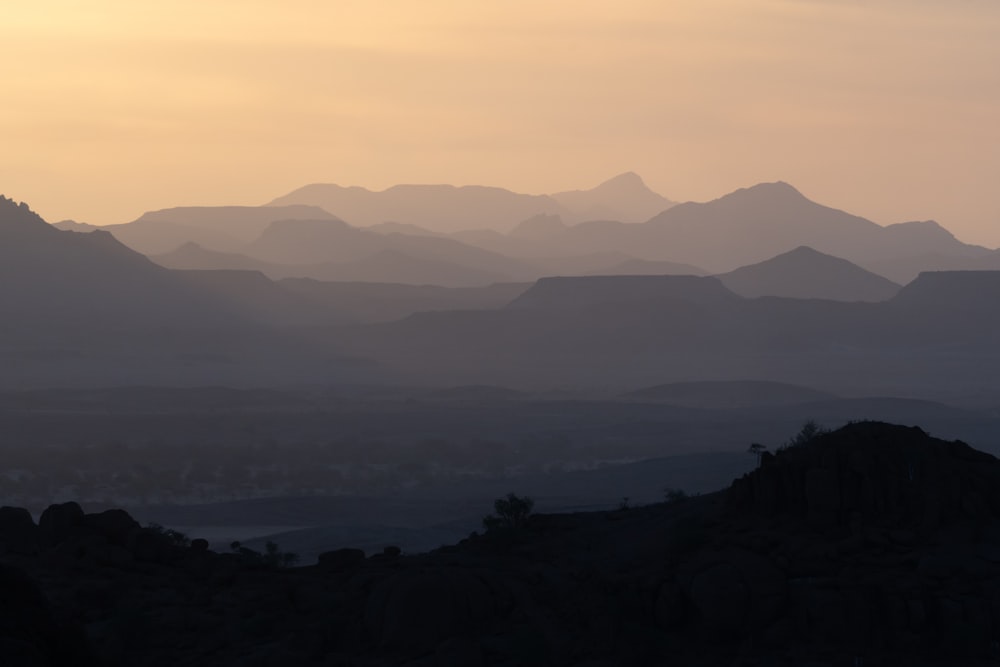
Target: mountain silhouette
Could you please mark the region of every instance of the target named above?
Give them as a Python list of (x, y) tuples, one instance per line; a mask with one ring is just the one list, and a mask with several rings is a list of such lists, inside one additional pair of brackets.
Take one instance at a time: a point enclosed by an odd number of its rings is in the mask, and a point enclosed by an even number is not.
[(104, 226), (103, 230), (111, 233), (127, 246), (146, 255), (167, 253), (188, 242), (194, 242), (208, 249), (226, 252), (239, 252), (244, 244), (256, 239), (272, 222), (291, 219), (319, 219), (335, 221), (335, 217), (317, 207), (303, 206), (269, 207), (222, 206), (218, 207), (179, 207), (147, 212), (134, 221), (125, 224)]
[(201, 294), (216, 297), (234, 311), (246, 319), (271, 328), (286, 328), (328, 326), (337, 326), (358, 321), (349, 315), (302, 291), (290, 288), (286, 283), (272, 280), (261, 272), (244, 270), (185, 270), (175, 272), (177, 279), (191, 286)]
[(1000, 250), (986, 251), (978, 249), (965, 254), (951, 253), (946, 249), (939, 252), (933, 251), (918, 255), (911, 255), (882, 260), (863, 262), (864, 267), (888, 277), (901, 284), (905, 284), (914, 280), (920, 273), (927, 272), (954, 271), (1000, 271)]
[[(81, 233), (59, 230), (22, 205), (0, 197), (0, 310), (4, 315), (0, 335), (0, 353), (6, 370), (0, 380), (3, 387), (92, 386), (115, 384), (239, 384), (334, 376), (352, 371), (358, 362), (345, 360), (323, 343), (318, 344), (275, 329), (282, 322), (233, 298), (244, 288), (219, 281), (209, 290), (204, 281), (161, 267), (102, 230)], [(265, 299), (269, 281), (257, 275), (253, 299)], [(292, 308), (293, 304), (278, 306), (272, 298), (274, 309)]]
[(284, 277), (285, 267), (239, 253), (229, 253), (209, 250), (194, 242), (187, 242), (168, 253), (148, 255), (150, 259), (161, 266), (172, 269), (183, 270), (220, 270), (259, 271), (273, 278)]
[(391, 248), (384, 248), (362, 259), (340, 262), (329, 262), (321, 264), (287, 267), (286, 276), (294, 278), (312, 278), (324, 281), (382, 283), (396, 283), (418, 286), (425, 285), (447, 287), (478, 287), (509, 280), (510, 276), (444, 260), (413, 255)]
[(657, 385), (628, 392), (625, 397), (633, 400), (654, 401), (695, 408), (712, 408), (716, 409), (783, 406), (806, 404), (810, 402), (832, 400), (836, 398), (833, 394), (797, 385), (775, 382), (743, 380), (739, 381), (706, 381), (680, 382)]
[(628, 172), (615, 177), (589, 190), (576, 190), (547, 195), (522, 194), (496, 187), (436, 185), (399, 185), (377, 192), (358, 187), (344, 187), (333, 184), (311, 184), (276, 199), (268, 205), (304, 204), (320, 207), (357, 225), (368, 226), (389, 222), (417, 226), (440, 233), (483, 228), (508, 232), (523, 221), (539, 216), (557, 215), (570, 223), (596, 219), (611, 219), (633, 222), (643, 221), (671, 206), (672, 202), (649, 189), (638, 175)]
[(84, 233), (101, 229), (99, 226), (67, 219), (51, 224), (58, 229), (65, 231), (83, 232)]
[(899, 223), (883, 227), (863, 218), (812, 202), (788, 183), (776, 182), (741, 189), (709, 202), (676, 204), (639, 224), (628, 224), (611, 216), (570, 224), (563, 227), (534, 220), (513, 234), (504, 235), (493, 231), (462, 232), (457, 235), (466, 242), (511, 256), (526, 258), (585, 256), (601, 252), (615, 252), (639, 261), (681, 263), (706, 268), (719, 274), (762, 261), (805, 245), (825, 254), (840, 257), (900, 284), (911, 281), (920, 271), (950, 269), (1000, 269), (1000, 252), (960, 242), (952, 234), (933, 221)]
[[(720, 273), (765, 260), (804, 244), (822, 253), (844, 258), (870, 270), (876, 265), (921, 255), (931, 250), (945, 255), (969, 258), (984, 257), (991, 253), (986, 249), (961, 243), (935, 223), (911, 223), (882, 227), (866, 219), (812, 202), (786, 182), (760, 184), (733, 192), (710, 202), (676, 204), (641, 224), (626, 224), (613, 220), (601, 220), (572, 225), (562, 233), (546, 238), (540, 256), (559, 248), (561, 254), (586, 254), (601, 251), (617, 251), (639, 259), (688, 263)], [(904, 271), (919, 269), (919, 263), (908, 262)]]
[(921, 225), (902, 225), (886, 228), (860, 217), (812, 202), (790, 185), (778, 181), (740, 190), (708, 203), (678, 205), (651, 219), (646, 226), (645, 239), (651, 243), (671, 244), (672, 251), (688, 261), (711, 268), (725, 264), (742, 265), (763, 260), (797, 246), (806, 245), (820, 252), (843, 258), (858, 264), (915, 254), (909, 247), (909, 240), (919, 236), (920, 253), (930, 244), (943, 251), (958, 254), (980, 254), (986, 250), (960, 243), (950, 235), (928, 235)]
[(899, 291), (900, 286), (879, 275), (867, 271), (845, 260), (822, 253), (805, 246), (793, 250), (760, 263), (740, 268), (728, 273), (717, 276), (730, 290), (745, 297), (775, 296), (797, 298), (817, 298), (841, 301), (884, 301), (893, 297)]
[(531, 241), (551, 238), (565, 232), (567, 227), (559, 215), (553, 215), (539, 214), (521, 222), (508, 233), (509, 237)]
[(684, 275), (703, 276), (707, 274), (705, 270), (693, 265), (663, 260), (646, 260), (631, 258), (610, 265), (600, 269), (588, 271), (587, 275)]
[(358, 280), (370, 282), (405, 282), (413, 284), (439, 284), (445, 286), (472, 286), (535, 277), (537, 270), (525, 263), (445, 237), (394, 233), (382, 234), (350, 226), (340, 220), (289, 220), (275, 222), (257, 239), (246, 247), (246, 254), (270, 263), (284, 265), (283, 276), (288, 277), (309, 277), (328, 280)]
[(986, 320), (1000, 322), (1000, 314), (993, 305), (1000, 297), (1000, 271), (943, 271), (939, 272), (924, 272), (913, 281), (902, 288), (892, 301), (895, 306), (906, 308), (916, 312), (950, 314), (963, 313), (974, 316), (981, 322)]
[(321, 310), (328, 311), (356, 322), (385, 322), (401, 319), (419, 312), (497, 309), (506, 305), (526, 290), (531, 285), (523, 283), (499, 283), (484, 287), (452, 288), (434, 285), (352, 282), (337, 282), (289, 278), (278, 282), (286, 290), (304, 295)]
[(268, 206), (298, 204), (316, 206), (361, 226), (367, 226), (390, 222), (416, 225), (437, 232), (450, 232), (473, 228), (492, 228), (507, 231), (519, 222), (538, 214), (561, 214), (566, 212), (555, 200), (547, 196), (519, 194), (500, 188), (480, 186), (424, 185), (399, 185), (377, 192), (358, 187), (343, 187), (332, 184), (312, 184), (296, 190), (271, 202)]
[(559, 310), (586, 308), (601, 304), (640, 304), (652, 306), (658, 302), (681, 300), (692, 303), (705, 304), (716, 304), (729, 302), (738, 298), (718, 280), (712, 277), (681, 276), (595, 276), (568, 278), (560, 277), (542, 278), (532, 287), (508, 305), (508, 309)]
[(383, 234), (397, 233), (418, 236), (442, 236), (442, 234), (424, 228), (413, 224), (394, 222), (389, 221), (372, 225), (366, 227), (367, 230)]
[(272, 222), (259, 236), (246, 246), (245, 253), (253, 257), (277, 264), (292, 265), (314, 264), (324, 262), (343, 262), (359, 260), (384, 248), (384, 236), (354, 227), (339, 219), (286, 219)]
[[(361, 261), (381, 250), (390, 250), (419, 261), (434, 261), (486, 271), (499, 280), (528, 280), (553, 274), (576, 275), (592, 273), (723, 273), (763, 261), (803, 245), (903, 283), (925, 270), (1000, 268), (1000, 252), (962, 243), (934, 221), (900, 223), (887, 227), (811, 201), (785, 182), (765, 183), (738, 190), (710, 202), (673, 204), (648, 189), (637, 175), (627, 172), (591, 190), (560, 193), (552, 196), (523, 195), (498, 188), (475, 186), (401, 185), (379, 192), (329, 185), (307, 186), (264, 207), (183, 207), (147, 213), (134, 222), (105, 228), (126, 244), (146, 254), (162, 256), (191, 241), (208, 250), (251, 256), (276, 265), (312, 265)], [(217, 265), (198, 264), (199, 268), (261, 268), (222, 257)], [(618, 255), (619, 260), (596, 266), (587, 260), (602, 253)], [(660, 211), (645, 222), (633, 222), (642, 208)], [(399, 278), (365, 273), (366, 278), (383, 281)], [(320, 278), (318, 272), (281, 273)], [(464, 279), (449, 284), (473, 284)]]
[(643, 222), (674, 205), (671, 201), (649, 189), (640, 176), (632, 172), (626, 172), (604, 182), (590, 190), (577, 190), (555, 193), (550, 196), (565, 208), (573, 212), (575, 220), (617, 220), (623, 222)]
[[(423, 258), (392, 249), (384, 241), (366, 236), (359, 240), (348, 232), (347, 238), (356, 242), (336, 244), (322, 229), (319, 236), (304, 236), (315, 241), (313, 258), (331, 254), (324, 249), (331, 246), (337, 250), (337, 260), (306, 263), (279, 263), (235, 253), (223, 253), (207, 250), (193, 243), (186, 244), (170, 253), (151, 256), (152, 260), (164, 267), (180, 270), (212, 271), (219, 270), (259, 272), (274, 280), (303, 278), (323, 281), (381, 283), (398, 283), (410, 285), (437, 285), (445, 287), (476, 287), (504, 281), (507, 275), (441, 260)], [(272, 256), (303, 257), (300, 248), (308, 248), (308, 243), (302, 238), (295, 240), (288, 246), (281, 246), (288, 238), (276, 242), (271, 236), (269, 249), (256, 251)], [(361, 259), (343, 259), (352, 255), (352, 250), (360, 255)], [(308, 221), (296, 221), (296, 225), (308, 226)], [(327, 221), (319, 221), (319, 227), (325, 227)]]
[(62, 231), (48, 224), (24, 204), (17, 205), (11, 200), (0, 197), (0, 311), (4, 312), (8, 328), (22, 329), (43, 337), (56, 334), (61, 330), (113, 330), (122, 326), (137, 327), (169, 324), (182, 320), (206, 326), (228, 322), (224, 309), (177, 283), (171, 273), (126, 247), (105, 230), (82, 233)]
[(432, 375), (440, 382), (454, 384), (496, 383), (518, 389), (584, 386), (625, 388), (694, 380), (726, 380), (737, 377), (807, 386), (844, 395), (922, 396), (947, 401), (953, 392), (964, 397), (988, 391), (1000, 401), (988, 381), (972, 382), (1000, 371), (1000, 356), (993, 341), (1000, 338), (1000, 318), (990, 306), (1000, 283), (996, 273), (970, 274), (949, 279), (947, 275), (925, 274), (890, 300), (872, 303), (774, 297), (747, 299), (728, 290), (718, 278), (686, 276), (561, 277), (541, 279), (502, 310), (417, 314), (399, 322), (337, 334), (336, 341), (353, 355), (378, 359), (411, 380)]

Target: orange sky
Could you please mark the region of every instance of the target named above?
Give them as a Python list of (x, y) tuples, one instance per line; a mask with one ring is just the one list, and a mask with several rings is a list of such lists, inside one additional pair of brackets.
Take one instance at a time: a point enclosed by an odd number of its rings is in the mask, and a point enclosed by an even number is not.
[(178, 205), (262, 203), (308, 182), (331, 182), (380, 189), (399, 182), (481, 183), (534, 193), (588, 187), (625, 170), (637, 171), (657, 191), (676, 200), (705, 200), (760, 181), (787, 180), (813, 199), (884, 223), (935, 218), (964, 240), (1000, 247), (1000, 1), (879, 0), (649, 0), (524, 2), (300, 0), (180, 0), (158, 3), (112, 0), (5, 0), (0, 28), (3, 102), (0, 106), (0, 192), (27, 202), (48, 220), (69, 218), (101, 224), (130, 221), (146, 210)]

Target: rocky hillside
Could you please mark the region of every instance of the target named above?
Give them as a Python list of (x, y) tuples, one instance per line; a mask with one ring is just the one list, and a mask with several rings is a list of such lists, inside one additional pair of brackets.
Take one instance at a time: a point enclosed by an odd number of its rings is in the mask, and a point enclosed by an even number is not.
[(50, 507), (36, 524), (23, 509), (0, 509), (0, 661), (20, 665), (408, 665), (415, 666), (534, 665), (919, 665), (996, 664), (1000, 618), (1000, 462), (963, 444), (933, 439), (919, 429), (860, 422), (762, 458), (761, 467), (719, 493), (649, 506), (586, 514), (534, 515), (520, 528), (500, 528), (428, 554), (400, 555), (392, 547), (374, 557), (349, 549), (325, 553), (315, 565), (282, 568), (280, 554), (210, 553), (206, 543), (139, 526), (121, 510), (86, 515), (75, 503)]

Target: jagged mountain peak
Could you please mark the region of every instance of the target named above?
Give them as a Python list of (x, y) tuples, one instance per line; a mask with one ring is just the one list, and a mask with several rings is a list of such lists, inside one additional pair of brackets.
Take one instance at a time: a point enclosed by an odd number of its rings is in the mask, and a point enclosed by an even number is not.
[(0, 194), (0, 230), (17, 230), (32, 229), (38, 233), (47, 233), (43, 230), (57, 232), (59, 231), (49, 225), (23, 201), (19, 203)]
[(642, 222), (672, 206), (673, 202), (649, 188), (638, 174), (630, 171), (618, 175), (601, 183), (593, 188), (585, 190), (574, 190), (555, 193), (550, 196), (582, 220), (597, 220), (601, 219), (618, 220), (625, 222)]

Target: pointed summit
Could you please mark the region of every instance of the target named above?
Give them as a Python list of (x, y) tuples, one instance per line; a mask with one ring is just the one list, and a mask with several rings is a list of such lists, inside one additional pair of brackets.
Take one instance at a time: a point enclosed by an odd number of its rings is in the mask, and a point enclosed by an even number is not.
[(818, 298), (841, 301), (858, 301), (875, 302), (888, 300), (896, 295), (900, 286), (879, 275), (870, 272), (846, 260), (817, 251), (807, 246), (801, 246), (760, 263), (742, 267), (717, 277), (731, 290), (744, 297), (774, 296), (796, 298)]
[(741, 188), (714, 201), (736, 203), (740, 205), (749, 204), (761, 204), (784, 205), (791, 203), (811, 202), (795, 187), (784, 181), (762, 183), (746, 188)]
[(589, 190), (576, 190), (557, 193), (550, 196), (557, 202), (574, 213), (582, 220), (615, 220), (623, 222), (642, 222), (672, 206), (672, 202), (650, 189), (639, 175), (633, 172), (626, 172), (614, 177)]

